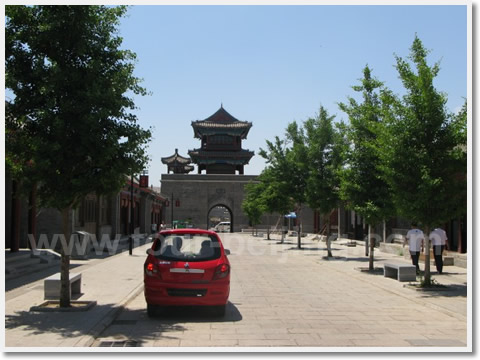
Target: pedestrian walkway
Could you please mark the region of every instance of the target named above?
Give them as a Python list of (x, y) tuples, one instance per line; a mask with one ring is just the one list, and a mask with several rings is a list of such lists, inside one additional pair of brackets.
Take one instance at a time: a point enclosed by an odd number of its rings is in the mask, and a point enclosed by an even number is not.
[[(287, 238), (284, 244), (278, 244), (278, 239), (268, 240), (246, 234), (221, 234), (225, 246), (231, 250), (232, 276), (232, 289), (226, 319), (210, 323), (203, 320), (194, 322), (171, 320), (177, 333), (154, 335), (170, 324), (152, 321), (146, 316), (143, 295), (143, 265), (149, 243), (134, 249), (132, 257), (126, 252), (103, 259), (93, 259), (76, 265), (71, 271), (82, 273), (82, 296), (77, 300), (93, 300), (98, 304), (87, 312), (31, 312), (29, 307), (43, 303), (43, 280), (37, 280), (6, 293), (5, 310), (5, 345), (8, 351), (20, 351), (19, 347), (86, 347), (95, 345), (95, 339), (104, 333), (123, 309), (133, 306), (141, 320), (136, 324), (135, 336), (147, 332), (143, 346), (391, 346), (447, 346), (463, 348), (467, 345), (467, 269), (451, 266), (445, 267), (443, 275), (436, 276), (433, 266), (433, 277), (449, 289), (430, 292), (417, 291), (394, 279), (383, 277), (382, 272), (367, 273), (360, 271), (369, 265), (363, 246), (347, 247), (343, 239), (332, 243), (333, 258), (326, 259), (325, 242), (313, 240), (313, 236), (302, 238), (303, 250), (296, 249), (296, 238)], [(380, 252), (375, 249), (375, 267), (381, 268), (384, 261), (410, 262), (399, 255)], [(130, 328), (132, 313), (126, 313)], [(409, 316), (408, 306), (414, 306)], [(126, 325), (119, 321), (117, 327)]]
[(96, 301), (97, 305), (87, 312), (31, 312), (30, 308), (44, 302), (44, 293), (43, 280), (35, 281), (6, 293), (5, 306), (5, 347), (61, 347), (90, 346), (97, 334), (113, 319), (124, 303), (136, 295), (143, 291), (143, 266), (146, 256), (146, 250), (151, 244), (147, 244), (133, 249), (132, 256), (127, 251), (107, 258), (84, 261), (84, 265), (80, 265), (72, 268), (71, 273), (82, 273), (82, 296), (77, 300)]

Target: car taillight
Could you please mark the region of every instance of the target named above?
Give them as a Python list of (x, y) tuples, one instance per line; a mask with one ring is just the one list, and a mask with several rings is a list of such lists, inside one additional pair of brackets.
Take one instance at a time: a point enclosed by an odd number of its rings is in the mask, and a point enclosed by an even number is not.
[(213, 279), (220, 279), (224, 278), (228, 275), (230, 271), (230, 267), (229, 265), (224, 263), (224, 264), (219, 265), (215, 270), (215, 271)]
[(158, 276), (161, 274), (159, 274), (157, 266), (152, 262), (147, 262), (144, 267), (145, 271), (145, 274), (149, 276)]

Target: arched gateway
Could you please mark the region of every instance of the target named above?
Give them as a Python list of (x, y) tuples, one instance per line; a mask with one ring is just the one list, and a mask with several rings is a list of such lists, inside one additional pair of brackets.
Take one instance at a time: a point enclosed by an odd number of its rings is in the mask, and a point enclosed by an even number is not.
[(227, 205), (219, 204), (214, 206), (209, 210), (207, 218), (207, 228), (222, 232), (233, 232), (234, 219), (233, 214), (231, 210)]

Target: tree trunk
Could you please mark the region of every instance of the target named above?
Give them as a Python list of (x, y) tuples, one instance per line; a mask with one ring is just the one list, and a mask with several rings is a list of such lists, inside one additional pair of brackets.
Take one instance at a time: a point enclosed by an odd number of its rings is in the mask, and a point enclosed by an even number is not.
[(95, 217), (95, 222), (96, 220), (95, 229), (95, 233), (97, 241), (98, 242), (100, 243), (101, 239), (101, 195), (96, 193)]
[(368, 236), (367, 234), (368, 241), (370, 244), (369, 266), (369, 270), (371, 271), (374, 270), (374, 247), (375, 243), (371, 238), (371, 226), (369, 223), (368, 228)]
[(28, 228), (28, 233), (33, 235), (30, 238), (29, 245), (30, 249), (35, 250), (36, 248), (36, 242), (35, 238), (36, 234), (36, 219), (37, 213), (36, 206), (36, 202), (37, 184), (35, 183), (32, 188), (29, 199), (29, 205)]
[(69, 278), (70, 255), (70, 250), (69, 246), (71, 233), (69, 219), (70, 207), (62, 209), (62, 222), (63, 234), (66, 240), (62, 243), (61, 250), (61, 280), (60, 303), (60, 307), (70, 307), (70, 303)]
[(326, 225), (326, 239), (327, 253), (327, 257), (329, 258), (333, 256), (331, 250), (331, 243), (329, 233), (330, 235), (330, 214), (328, 214), (325, 218), (324, 216), (324, 221)]
[(337, 209), (337, 241), (340, 241), (341, 233), (341, 210), (340, 205)]
[(383, 220), (383, 242), (386, 243), (386, 220)]
[(11, 227), (10, 252), (18, 252), (20, 247), (20, 237), (21, 215), (21, 210), (20, 187), (21, 187), (20, 182), (16, 181), (12, 181), (12, 206)]
[(300, 249), (302, 248), (301, 243), (301, 233), (302, 229), (301, 224), (301, 207), (300, 205), (299, 210), (297, 216), (297, 245), (298, 249)]
[(424, 235), (425, 237), (425, 265), (424, 278), (424, 282), (425, 286), (430, 286), (431, 284), (430, 262), (430, 238), (429, 240), (430, 227), (426, 225), (426, 231)]
[[(370, 237), (370, 233), (368, 233), (365, 241), (365, 256), (369, 256), (369, 247)], [(364, 234), (364, 232), (361, 233)], [(364, 230), (364, 227), (363, 228)]]
[(270, 240), (270, 215), (267, 215), (267, 240)]
[(458, 221), (457, 232), (457, 252), (459, 253), (463, 253), (464, 251), (462, 244), (462, 239), (461, 222), (461, 218), (458, 218), (457, 223)]

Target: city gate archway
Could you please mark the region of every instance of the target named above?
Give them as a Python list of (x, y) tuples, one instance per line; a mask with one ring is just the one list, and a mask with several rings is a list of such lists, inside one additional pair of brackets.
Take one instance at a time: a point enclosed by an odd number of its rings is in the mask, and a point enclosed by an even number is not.
[(228, 232), (233, 232), (233, 224), (234, 226), (233, 217), (233, 213), (231, 209), (227, 206), (223, 204), (218, 204), (211, 207), (208, 212), (207, 217), (207, 228), (210, 229), (214, 228), (218, 224), (222, 222), (229, 222), (230, 224), (229, 229), (228, 227)]

